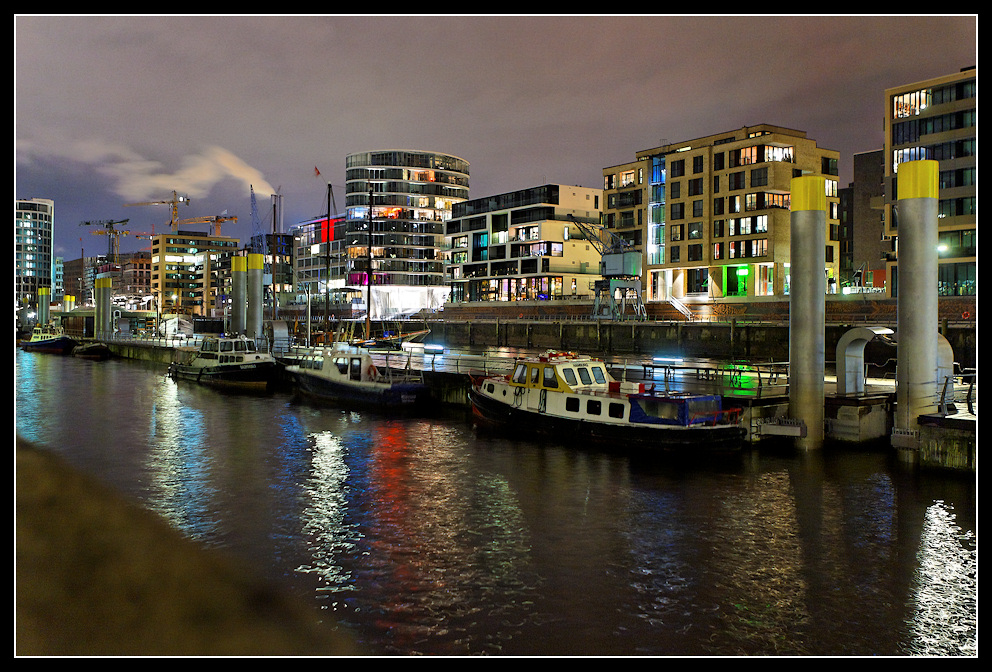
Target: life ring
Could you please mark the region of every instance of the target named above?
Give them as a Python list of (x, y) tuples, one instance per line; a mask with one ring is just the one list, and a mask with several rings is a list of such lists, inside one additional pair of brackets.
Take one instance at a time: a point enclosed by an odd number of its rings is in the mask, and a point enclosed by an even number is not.
[(367, 378), (370, 380), (374, 380), (378, 377), (378, 372), (376, 367), (374, 363), (370, 363), (367, 368), (366, 371)]
[(964, 311), (962, 315), (962, 317), (965, 321), (966, 320), (970, 319), (971, 316), (969, 311)]

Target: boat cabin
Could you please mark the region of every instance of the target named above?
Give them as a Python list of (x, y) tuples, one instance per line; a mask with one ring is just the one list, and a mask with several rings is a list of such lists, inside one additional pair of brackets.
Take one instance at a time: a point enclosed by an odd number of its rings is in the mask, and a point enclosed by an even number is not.
[(258, 352), (255, 342), (251, 339), (241, 337), (239, 338), (207, 338), (202, 341), (198, 355), (206, 359), (217, 359), (220, 364), (243, 362), (246, 355), (253, 355)]
[(324, 371), (327, 366), (325, 377), (331, 377), (358, 382), (371, 382), (379, 379), (379, 373), (370, 356), (363, 352), (346, 352), (339, 350), (326, 349), (302, 358), (297, 364), (300, 370)]
[(586, 358), (579, 358), (569, 353), (550, 353), (539, 358), (521, 361), (517, 363), (510, 378), (511, 384), (524, 387), (568, 392), (580, 389), (597, 389), (608, 390), (614, 381), (607, 370), (603, 361)]

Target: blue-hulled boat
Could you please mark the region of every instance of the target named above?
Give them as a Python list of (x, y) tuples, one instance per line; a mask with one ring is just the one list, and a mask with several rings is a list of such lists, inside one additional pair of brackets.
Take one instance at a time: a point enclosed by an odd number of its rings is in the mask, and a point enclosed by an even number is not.
[(35, 326), (29, 339), (21, 342), (21, 346), (24, 351), (64, 355), (69, 354), (78, 345), (78, 341), (66, 335), (61, 327), (49, 324)]

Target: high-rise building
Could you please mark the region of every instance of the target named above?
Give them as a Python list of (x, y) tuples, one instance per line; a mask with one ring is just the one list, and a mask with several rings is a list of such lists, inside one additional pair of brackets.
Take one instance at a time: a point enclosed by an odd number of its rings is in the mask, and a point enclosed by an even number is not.
[(977, 68), (970, 67), (953, 74), (886, 89), (884, 136), (886, 200), (884, 208), (885, 233), (894, 241), (887, 265), (889, 278), (888, 293), (894, 297), (898, 291), (898, 214), (891, 206), (898, 201), (898, 167), (902, 162), (916, 160), (937, 160), (939, 165), (938, 191), (938, 291), (941, 296), (976, 295), (977, 209), (976, 183), (977, 142)]
[(346, 160), (346, 232), (347, 284), (352, 287), (373, 288), (370, 314), (374, 317), (387, 317), (424, 308), (441, 307), (448, 292), (441, 253), (445, 223), (451, 216), (452, 206), (469, 198), (469, 162), (454, 156), (433, 152), (409, 150), (383, 150), (350, 154)]
[(790, 249), (790, 195), (792, 178), (803, 175), (821, 175), (826, 178), (827, 216), (826, 256), (828, 288), (835, 292), (838, 275), (838, 152), (821, 148), (802, 131), (762, 124), (638, 151), (633, 162), (604, 168), (604, 225), (643, 252), (645, 301), (662, 301), (696, 296), (714, 300), (735, 296), (782, 296), (788, 294)]
[(23, 307), (37, 307), (39, 288), (48, 288), (53, 292), (53, 266), (54, 200), (39, 198), (15, 199), (15, 300)]
[(455, 205), (446, 227), (445, 241), (449, 260), (447, 272), (451, 286), (451, 301), (512, 301), (538, 299), (592, 298), (594, 290), (593, 285), (599, 278), (599, 253), (570, 219), (569, 215), (586, 224), (599, 227), (602, 190), (582, 187), (551, 184), (467, 201)]

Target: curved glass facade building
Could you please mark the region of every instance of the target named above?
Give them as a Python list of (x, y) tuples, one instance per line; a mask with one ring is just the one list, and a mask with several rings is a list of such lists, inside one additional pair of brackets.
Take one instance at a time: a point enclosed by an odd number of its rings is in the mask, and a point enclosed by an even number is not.
[[(381, 288), (379, 301), (373, 296), (372, 312), (381, 316), (413, 309), (424, 301), (425, 289), (436, 293), (429, 301), (434, 304), (445, 289), (445, 277), (441, 249), (444, 241), (445, 223), (451, 216), (452, 205), (469, 199), (469, 163), (461, 158), (442, 153), (412, 150), (381, 150), (349, 154), (346, 160), (346, 226), (347, 284), (354, 287), (368, 287), (370, 266), (373, 288)], [(387, 286), (391, 288), (388, 299), (384, 298)], [(371, 220), (371, 242), (368, 236)], [(411, 288), (402, 293), (398, 288)]]

